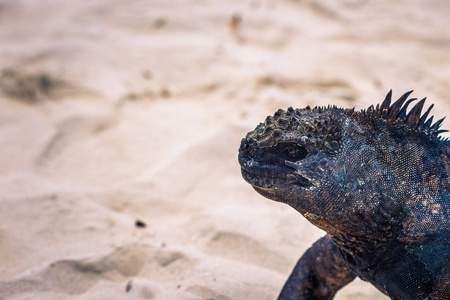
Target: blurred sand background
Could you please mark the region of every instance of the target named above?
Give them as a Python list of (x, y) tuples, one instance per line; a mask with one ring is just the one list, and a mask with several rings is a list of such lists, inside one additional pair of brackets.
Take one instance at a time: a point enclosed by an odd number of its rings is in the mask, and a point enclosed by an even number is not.
[[(300, 256), (323, 233), (288, 206), (272, 202), (258, 195), (240, 176), (237, 151), (241, 138), (267, 116), (279, 108), (334, 104), (343, 107), (365, 108), (380, 102), (391, 87), (395, 97), (412, 88), (417, 98), (428, 96), (428, 104), (435, 103), (434, 117), (443, 117), (449, 112), (450, 74), (450, 2), (443, 0), (420, 1), (308, 0), (185, 0), (118, 1), (2, 0), (0, 7), (0, 299), (274, 299)], [(367, 283), (356, 280), (338, 294), (337, 299), (387, 299)], [(135, 226), (138, 219), (145, 227)], [(450, 128), (447, 120), (442, 127)]]

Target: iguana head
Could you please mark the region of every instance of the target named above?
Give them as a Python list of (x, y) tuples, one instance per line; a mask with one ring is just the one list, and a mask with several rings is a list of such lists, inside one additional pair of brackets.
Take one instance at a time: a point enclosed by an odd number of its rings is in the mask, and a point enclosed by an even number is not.
[(256, 191), (268, 198), (293, 205), (293, 199), (302, 201), (318, 192), (331, 181), (333, 166), (342, 144), (342, 123), (347, 117), (343, 109), (339, 109), (335, 107), (321, 108), (313, 108), (308, 107), (301, 109), (289, 108), (285, 110), (280, 109), (273, 116), (269, 116), (243, 139), (239, 151), (239, 159), (242, 175), (247, 182), (251, 184)]
[(258, 192), (268, 198), (289, 204), (299, 211), (312, 222), (324, 229), (331, 224), (330, 219), (347, 218), (351, 213), (359, 212), (375, 215), (375, 210), (396, 199), (392, 193), (399, 189), (407, 189), (413, 176), (421, 176), (428, 171), (423, 169), (423, 161), (434, 155), (432, 143), (439, 141), (439, 137), (441, 120), (432, 125), (432, 117), (428, 119), (430, 109), (421, 115), (425, 99), (421, 100), (407, 113), (408, 104), (416, 99), (406, 100), (411, 92), (406, 93), (391, 105), (391, 91), (382, 104), (359, 111), (352, 109), (341, 109), (334, 106), (296, 109), (278, 110), (273, 116), (269, 116), (242, 140), (239, 150), (239, 160), (243, 177)]

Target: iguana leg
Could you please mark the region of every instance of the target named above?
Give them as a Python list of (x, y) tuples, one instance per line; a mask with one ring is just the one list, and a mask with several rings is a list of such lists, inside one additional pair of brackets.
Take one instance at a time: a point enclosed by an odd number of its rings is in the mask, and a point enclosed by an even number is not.
[(323, 300), (328, 299), (332, 299), (338, 290), (353, 280), (356, 276), (348, 268), (342, 257), (338, 248), (331, 240), (327, 234), (312, 245), (304, 254), (298, 262), (288, 280), (285, 284), (279, 296), (279, 300), (301, 299), (303, 300), (308, 299), (309, 300), (318, 299)]

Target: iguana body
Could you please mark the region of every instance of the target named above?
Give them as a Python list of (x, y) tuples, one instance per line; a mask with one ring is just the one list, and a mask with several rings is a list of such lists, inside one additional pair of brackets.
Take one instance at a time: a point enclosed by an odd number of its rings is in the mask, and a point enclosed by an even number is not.
[(450, 299), (450, 142), (439, 137), (441, 120), (433, 124), (428, 116), (432, 106), (422, 115), (421, 113), (425, 99), (421, 100), (407, 114), (407, 107), (414, 99), (406, 100), (411, 92), (406, 93), (391, 105), (391, 91), (382, 104), (360, 111), (330, 107), (280, 110), (260, 124), (243, 139), (239, 151), (239, 159), (244, 179), (252, 185), (256, 191), (268, 198), (289, 204), (303, 215), (312, 223), (327, 232), (326, 236), (318, 241), (302, 256), (280, 294), (279, 299), (332, 299), (337, 291), (357, 276), (371, 283), (381, 291), (393, 299)]

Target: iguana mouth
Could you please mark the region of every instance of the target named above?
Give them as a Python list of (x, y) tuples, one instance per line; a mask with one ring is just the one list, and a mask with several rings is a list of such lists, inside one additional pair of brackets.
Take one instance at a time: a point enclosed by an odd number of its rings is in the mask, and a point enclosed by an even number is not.
[(283, 186), (292, 185), (297, 185), (303, 187), (307, 187), (311, 185), (309, 180), (300, 175), (292, 173), (290, 169), (286, 168), (278, 171), (273, 169), (268, 168), (264, 168), (249, 167), (244, 164), (241, 167), (241, 172), (244, 179), (253, 186), (256, 187), (266, 189), (275, 189)]

